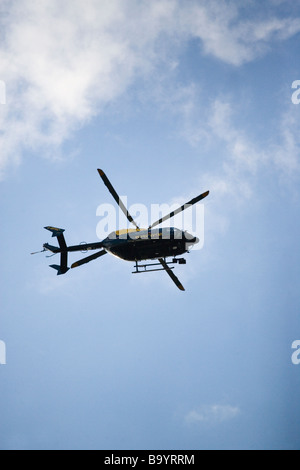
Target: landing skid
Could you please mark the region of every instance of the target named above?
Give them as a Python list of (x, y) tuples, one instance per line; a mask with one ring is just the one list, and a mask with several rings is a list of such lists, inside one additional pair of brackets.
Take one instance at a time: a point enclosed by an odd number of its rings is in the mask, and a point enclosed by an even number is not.
[[(163, 271), (167, 269), (166, 268), (162, 266), (161, 262), (157, 263), (144, 264), (140, 264), (136, 261), (135, 267), (135, 271), (132, 272), (132, 274), (135, 274), (149, 272)], [(182, 258), (178, 259), (177, 258), (173, 258), (173, 260), (167, 263), (164, 259), (166, 265), (167, 265), (169, 270), (173, 270), (175, 268), (173, 267), (169, 267), (170, 265), (179, 263), (180, 264), (186, 264), (186, 260)], [(156, 266), (160, 266), (161, 267), (157, 268), (151, 269)]]

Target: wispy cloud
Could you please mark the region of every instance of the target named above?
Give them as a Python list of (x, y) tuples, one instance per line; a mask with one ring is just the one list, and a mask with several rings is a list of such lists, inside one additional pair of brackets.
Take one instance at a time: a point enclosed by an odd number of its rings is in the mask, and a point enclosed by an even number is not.
[[(8, 164), (20, 162), (24, 150), (39, 151), (50, 158), (56, 158), (63, 143), (72, 136), (74, 130), (83, 125), (102, 111), (107, 104), (116, 101), (138, 77), (149, 77), (158, 66), (175, 70), (180, 50), (191, 39), (199, 38), (199, 54), (211, 55), (234, 66), (239, 66), (261, 55), (273, 41), (283, 41), (300, 31), (300, 20), (296, 18), (279, 19), (274, 16), (258, 21), (245, 20), (238, 7), (227, 1), (206, 1), (154, 0), (150, 2), (133, 0), (104, 0), (100, 3), (96, 0), (66, 0), (62, 3), (57, 0), (30, 0), (18, 2), (2, 1), (1, 8), (0, 79), (6, 82), (7, 94), (6, 105), (0, 108), (0, 176), (4, 174)], [(188, 87), (185, 92), (189, 97), (193, 91)], [(190, 113), (188, 107), (183, 112)]]
[[(270, 45), (270, 43), (288, 39), (300, 31), (300, 18), (277, 18), (270, 7), (268, 18), (257, 19), (257, 16), (251, 20), (245, 19), (240, 17), (240, 7), (232, 2), (220, 1), (212, 1), (210, 2), (202, 2), (195, 4), (185, 12), (189, 19), (189, 24), (194, 36), (200, 39), (204, 52), (232, 65), (238, 66), (251, 61), (265, 53)], [(256, 10), (258, 5), (252, 4)]]
[(193, 145), (202, 146), (204, 142), (208, 150), (217, 144), (220, 150), (218, 157), (218, 169), (212, 173), (208, 172), (202, 177), (218, 197), (232, 196), (234, 191), (236, 202), (251, 199), (259, 175), (266, 169), (277, 172), (280, 178), (286, 178), (298, 180), (300, 175), (300, 140), (299, 136), (300, 126), (297, 106), (284, 106), (282, 112), (272, 124), (273, 130), (273, 137), (271, 141), (258, 138), (253, 139), (239, 122), (240, 111), (239, 106), (235, 104), (233, 98), (216, 98), (200, 118), (194, 108), (189, 116), (183, 115), (183, 119), (186, 123), (182, 135)]
[(250, 182), (251, 178), (266, 161), (267, 157), (264, 151), (259, 148), (248, 138), (246, 134), (236, 123), (234, 117), (234, 105), (229, 101), (224, 101), (216, 99), (213, 104), (209, 121), (210, 133), (222, 143), (224, 149), (223, 158), (223, 163), (221, 167), (221, 171), (216, 180), (216, 188), (225, 195), (234, 192), (238, 200), (251, 198), (252, 190)]
[(240, 408), (235, 406), (214, 404), (215, 405), (209, 405), (203, 406), (197, 409), (193, 410), (186, 414), (185, 419), (184, 418), (186, 424), (191, 425), (204, 423), (211, 424), (217, 424), (232, 420), (237, 417), (240, 413)]
[[(300, 174), (300, 135), (299, 108), (294, 105), (287, 104), (279, 115), (271, 123), (273, 130), (271, 139), (251, 135), (249, 129), (239, 121), (241, 110), (232, 97), (217, 97), (203, 112), (199, 103), (199, 97), (194, 101), (196, 105), (192, 105), (191, 95), (186, 94), (187, 106), (179, 101), (178, 111), (183, 117), (182, 136), (199, 151), (199, 179), (195, 188), (191, 189), (191, 194), (197, 192), (197, 188), (210, 189), (210, 196), (205, 202), (205, 239), (213, 240), (228, 231), (233, 208), (240, 208), (252, 202), (258, 201), (261, 196), (258, 185), (263, 183), (266, 174), (273, 174), (278, 187), (282, 185), (293, 193), (298, 190)], [(207, 162), (201, 165), (202, 153), (216, 159), (212, 170), (202, 170), (207, 167)], [(188, 196), (177, 198), (184, 202)]]

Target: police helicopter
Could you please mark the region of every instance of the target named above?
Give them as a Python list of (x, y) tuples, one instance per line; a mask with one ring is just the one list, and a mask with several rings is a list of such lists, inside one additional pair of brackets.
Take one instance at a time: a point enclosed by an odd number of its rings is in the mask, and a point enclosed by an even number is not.
[[(52, 237), (57, 237), (58, 247), (45, 243), (42, 251), (50, 251), (53, 255), (60, 254), (60, 265), (53, 264), (49, 266), (56, 270), (58, 275), (66, 274), (69, 269), (68, 264), (68, 253), (80, 251), (98, 250), (97, 252), (78, 261), (72, 264), (70, 268), (75, 268), (81, 266), (105, 255), (109, 253), (123, 260), (135, 262), (135, 269), (134, 274), (164, 270), (181, 291), (185, 290), (181, 283), (174, 273), (172, 265), (177, 263), (182, 264), (186, 264), (186, 260), (178, 257), (188, 252), (195, 244), (199, 243), (199, 239), (185, 231), (173, 227), (165, 228), (154, 228), (183, 211), (204, 199), (209, 195), (209, 191), (198, 196), (169, 214), (154, 222), (146, 229), (140, 228), (128, 211), (103, 170), (99, 169), (97, 170), (103, 182), (122, 211), (128, 220), (136, 228), (115, 231), (101, 242), (88, 243), (71, 246), (67, 246), (64, 236), (64, 229), (48, 226), (44, 228), (52, 233)], [(142, 262), (149, 261), (154, 260), (157, 262), (153, 263), (140, 264)], [(172, 261), (167, 261), (167, 258), (172, 258)]]

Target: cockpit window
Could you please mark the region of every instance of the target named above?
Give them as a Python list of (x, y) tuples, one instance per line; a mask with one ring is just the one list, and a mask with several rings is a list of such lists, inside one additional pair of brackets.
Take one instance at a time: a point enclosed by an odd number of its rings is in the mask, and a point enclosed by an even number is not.
[(174, 231), (174, 239), (181, 240), (183, 237), (183, 232), (180, 230), (175, 228)]

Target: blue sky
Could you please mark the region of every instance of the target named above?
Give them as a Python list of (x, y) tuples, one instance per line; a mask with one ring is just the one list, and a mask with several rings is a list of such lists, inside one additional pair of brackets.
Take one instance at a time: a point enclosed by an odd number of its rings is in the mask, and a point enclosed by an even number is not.
[[(0, 449), (299, 449), (299, 404), (300, 366), (292, 365), (292, 343), (300, 338), (299, 306), (300, 106), (292, 103), (292, 83), (299, 79), (300, 3), (288, 0), (238, 1), (123, 0), (1, 1), (0, 78), (6, 89), (5, 104), (0, 104), (0, 186), (2, 258), (0, 340), (6, 343), (7, 365), (0, 365)], [(47, 266), (53, 263), (43, 255), (29, 256), (51, 238), (42, 227), (49, 225), (64, 227), (67, 244), (96, 241), (97, 206), (113, 202), (95, 169), (103, 168), (120, 194), (126, 196), (130, 204), (180, 204), (208, 189), (211, 193), (205, 204), (205, 241), (203, 249), (187, 255), (187, 266), (177, 266), (176, 272), (187, 292), (179, 292), (165, 273), (132, 276), (132, 265), (107, 256), (59, 277)]]

